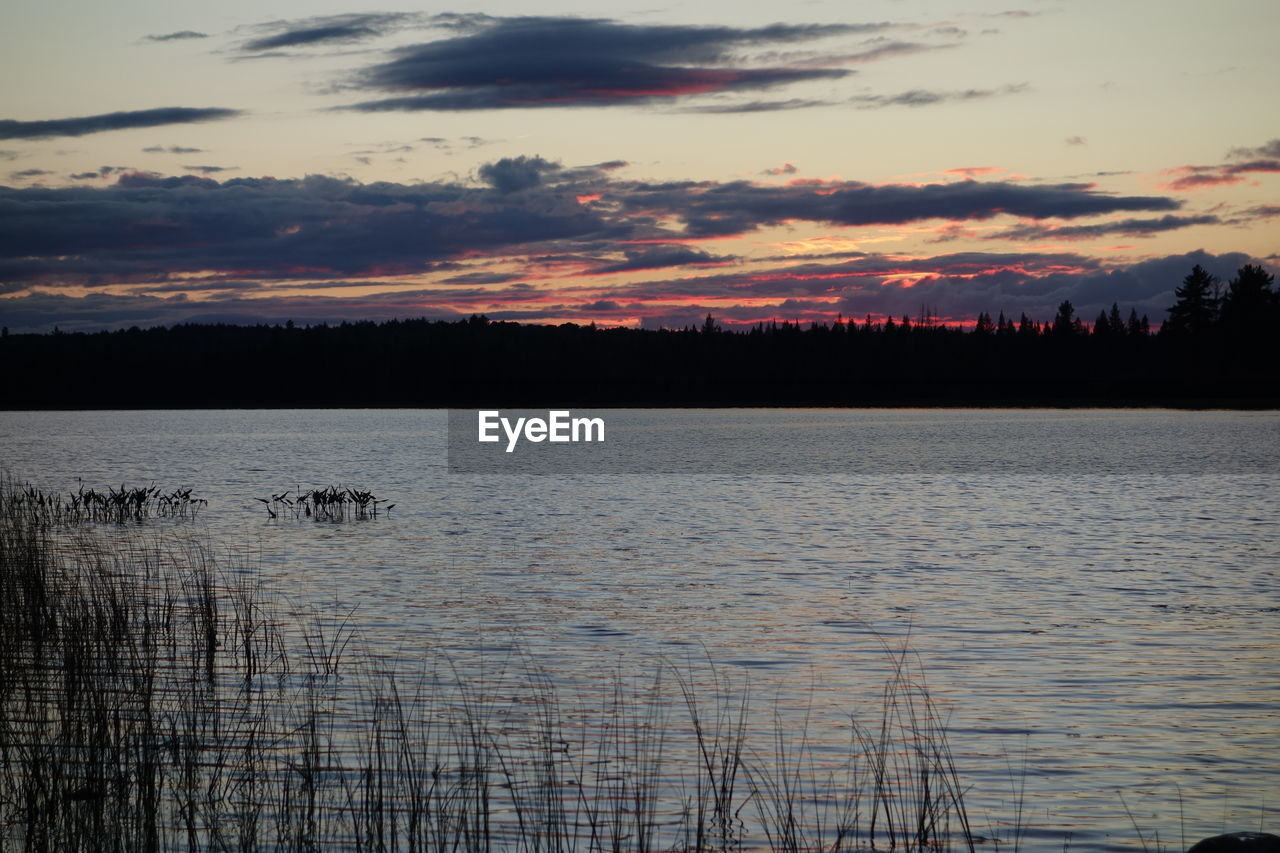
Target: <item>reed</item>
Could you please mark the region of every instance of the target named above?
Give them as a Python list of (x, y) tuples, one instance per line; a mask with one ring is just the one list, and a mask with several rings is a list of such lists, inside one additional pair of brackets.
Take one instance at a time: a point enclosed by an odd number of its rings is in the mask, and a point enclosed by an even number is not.
[(288, 497), (294, 490), (272, 495), (271, 499), (261, 498), (255, 499), (264, 504), (270, 518), (291, 517), (295, 519), (309, 518), (313, 520), (337, 522), (377, 518), (380, 512), (387, 513), (397, 505), (385, 499), (376, 498), (372, 492), (339, 486), (331, 486), (304, 491), (298, 490), (294, 498)]
[(775, 719), (772, 738), (753, 745), (749, 691), (714, 668), (696, 677), (690, 667), (659, 663), (649, 676), (617, 672), (573, 693), (526, 658), (484, 679), (462, 676), (443, 655), (428, 656), (417, 673), (389, 668), (365, 655), (354, 640), (353, 612), (342, 609), (290, 618), (251, 568), (219, 566), (198, 543), (173, 537), (167, 526), (133, 525), (121, 532), (113, 515), (101, 528), (11, 484), (0, 484), (0, 849), (25, 850), (692, 851), (863, 849), (926, 851), (974, 848), (961, 786), (942, 723), (921, 676), (903, 651), (866, 724), (857, 721), (845, 755), (817, 757), (806, 736)]

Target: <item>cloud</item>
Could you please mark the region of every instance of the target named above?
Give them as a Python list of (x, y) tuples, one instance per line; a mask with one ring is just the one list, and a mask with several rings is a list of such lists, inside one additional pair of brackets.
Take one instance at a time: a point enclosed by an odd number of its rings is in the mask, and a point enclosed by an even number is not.
[[(852, 73), (844, 68), (788, 65), (750, 66), (740, 51), (760, 46), (809, 42), (824, 38), (889, 28), (890, 24), (774, 25), (758, 28), (621, 24), (611, 20), (556, 17), (470, 18), (460, 27), (460, 34), (396, 50), (388, 60), (365, 69), (353, 82), (360, 88), (397, 93), (391, 97), (361, 102), (344, 108), (368, 112), (601, 106), (666, 102), (698, 95), (758, 91), (798, 82), (839, 79)], [(788, 102), (778, 101), (767, 108), (778, 109)]]
[[(456, 287), (398, 288), (371, 295), (339, 298), (306, 291), (291, 295), (272, 294), (249, 281), (231, 279), (209, 283), (200, 301), (172, 291), (190, 282), (157, 282), (150, 293), (126, 297), (95, 291), (81, 298), (44, 290), (0, 301), (0, 322), (15, 331), (34, 331), (112, 328), (186, 322), (313, 322), (426, 316), (447, 319), (482, 312), (493, 318), (537, 322), (638, 320), (647, 327), (697, 325), (710, 311), (722, 322), (749, 323), (773, 318), (830, 321), (840, 312), (846, 317), (916, 315), (924, 304), (941, 317), (970, 323), (980, 310), (1016, 318), (1021, 312), (1041, 321), (1051, 318), (1061, 300), (1070, 299), (1086, 320), (1118, 303), (1126, 314), (1131, 307), (1158, 324), (1174, 300), (1173, 290), (1195, 263), (1225, 281), (1242, 265), (1259, 261), (1240, 253), (1216, 255), (1198, 251), (1131, 263), (1104, 264), (1097, 259), (1071, 253), (956, 253), (921, 258), (870, 254), (828, 265), (806, 263), (745, 272), (643, 282), (623, 287), (584, 289), (541, 288), (519, 283), (500, 289)], [(331, 287), (333, 283), (320, 280), (315, 287)]]
[(210, 175), (220, 173), (225, 171), (238, 170), (240, 167), (228, 167), (213, 165), (185, 165), (181, 167), (185, 170), (205, 175)]
[(758, 185), (745, 181), (721, 184), (674, 184), (634, 185), (616, 200), (636, 212), (657, 211), (682, 221), (688, 235), (704, 237), (746, 233), (757, 228), (796, 220), (849, 226), (903, 224), (934, 219), (983, 220), (1006, 214), (1036, 219), (1081, 217), (1126, 211), (1175, 211), (1181, 203), (1162, 196), (1116, 196), (1096, 191), (1090, 184), (1024, 185), (1003, 181), (962, 181), (919, 186), (892, 184), (878, 186), (856, 182), (834, 182), (785, 186)]
[(760, 174), (766, 175), (777, 176), (793, 174), (798, 171), (797, 167), (788, 162), (781, 166), (763, 170)]
[(36, 139), (63, 136), (78, 136), (107, 131), (178, 124), (186, 124), (225, 119), (241, 115), (241, 111), (221, 108), (199, 108), (167, 107), (135, 111), (127, 111), (88, 116), (34, 121), (0, 120), (0, 139)]
[(278, 21), (260, 25), (253, 29), (268, 33), (251, 39), (240, 45), (240, 50), (253, 53), (278, 50), (282, 48), (351, 43), (378, 37), (418, 18), (410, 13), (374, 13), (320, 16), (293, 21)]
[(559, 171), (561, 166), (538, 157), (519, 156), (514, 158), (505, 158), (481, 166), (478, 172), (480, 179), (504, 194), (535, 187), (541, 183), (543, 173)]
[(856, 52), (839, 56), (839, 60), (846, 63), (856, 63), (877, 61), (882, 59), (956, 47), (954, 43), (935, 45), (913, 42), (890, 41)]
[(186, 30), (164, 34), (153, 34), (145, 36), (145, 39), (156, 42), (164, 42), (178, 40), (184, 40), (208, 38), (207, 34), (195, 31)]
[(22, 180), (30, 178), (46, 176), (54, 173), (47, 170), (36, 168), (10, 172), (10, 178), (16, 180)]
[(1077, 135), (1066, 138), (1065, 143), (1069, 146), (1082, 146), (1087, 144), (1086, 138)]
[(473, 284), (477, 285), (492, 284), (503, 284), (517, 280), (521, 277), (514, 274), (482, 272), (474, 272), (446, 278), (441, 281), (447, 284)]
[(892, 95), (864, 95), (851, 97), (848, 102), (855, 104), (859, 109), (875, 109), (896, 106), (919, 107), (951, 102), (979, 100), (1004, 95), (1017, 94), (1028, 90), (1028, 83), (1006, 85), (998, 89), (974, 89), (951, 91), (938, 91), (915, 89)]
[(699, 249), (678, 244), (648, 247), (641, 249), (624, 249), (626, 261), (601, 266), (592, 271), (593, 275), (684, 266), (704, 266), (725, 263), (728, 258), (711, 254)]
[[(542, 186), (534, 194), (446, 183), (428, 184), (362, 183), (318, 176), (297, 180), (238, 178), (221, 181), (196, 176), (166, 177), (144, 172), (127, 172), (110, 187), (0, 188), (0, 280), (25, 284), (155, 282), (186, 272), (203, 271), (213, 277), (276, 280), (370, 277), (423, 272), (448, 259), (495, 252), (526, 243), (625, 238), (639, 233), (633, 225), (608, 219), (576, 201), (573, 187)], [(520, 170), (509, 161), (490, 170), (496, 185), (506, 186)], [(526, 158), (523, 166), (546, 180), (545, 160)]]
[(985, 239), (1003, 239), (1024, 241), (1033, 240), (1084, 240), (1110, 236), (1147, 237), (1160, 233), (1192, 226), (1221, 223), (1222, 219), (1213, 215), (1181, 216), (1168, 215), (1159, 218), (1145, 219), (1130, 219), (1086, 225), (1063, 226), (1059, 225), (1025, 224), (1013, 227), (989, 236)]
[(148, 147), (141, 149), (145, 153), (162, 153), (181, 154), (204, 153), (206, 149), (173, 145), (166, 148), (163, 146), (157, 145)]
[(1080, 254), (1023, 252), (993, 253), (972, 252), (919, 257), (870, 254), (836, 264), (802, 264), (759, 271), (651, 282), (610, 290), (611, 299), (628, 304), (634, 314), (659, 316), (668, 326), (697, 322), (710, 310), (717, 318), (753, 322), (762, 319), (832, 320), (838, 311), (846, 317), (916, 315), (924, 304), (941, 317), (971, 322), (980, 310), (1016, 318), (1022, 313), (1039, 320), (1051, 319), (1061, 301), (1070, 298), (1080, 315), (1088, 319), (1115, 303), (1149, 316), (1157, 325), (1174, 301), (1173, 290), (1196, 263), (1226, 281), (1241, 265), (1257, 261), (1239, 252), (1215, 256), (1201, 250), (1126, 264), (1108, 264)]
[(698, 114), (741, 114), (801, 109), (833, 105), (831, 101), (793, 98), (779, 101), (755, 101), (723, 104), (710, 103), (680, 108), (675, 112)]
[(1280, 137), (1269, 141), (1255, 148), (1232, 148), (1227, 155), (1228, 159), (1280, 159)]
[[(0, 280), (21, 287), (162, 283), (198, 271), (208, 280), (341, 281), (429, 273), (469, 259), (522, 257), (541, 268), (543, 278), (671, 267), (699, 268), (732, 260), (698, 250), (687, 243), (794, 222), (824, 223), (837, 226), (894, 225), (934, 219), (959, 223), (1013, 215), (1029, 219), (1075, 219), (1134, 211), (1172, 211), (1181, 203), (1161, 196), (1111, 196), (1087, 184), (1025, 185), (1000, 181), (878, 186), (849, 181), (817, 181), (783, 186), (745, 181), (652, 183), (621, 178), (622, 160), (569, 168), (533, 155), (486, 163), (476, 174), (480, 183), (368, 183), (317, 176), (302, 179), (167, 177), (147, 172), (123, 172), (110, 187), (0, 188)], [(1176, 225), (1129, 220), (1118, 225), (1133, 232)], [(117, 167), (102, 167), (97, 178), (118, 173)]]
[(83, 180), (105, 178), (115, 174), (131, 171), (129, 167), (121, 166), (102, 165), (95, 171), (89, 171), (68, 175), (71, 180)]
[(982, 166), (978, 167), (960, 167), (944, 170), (943, 174), (949, 174), (962, 175), (968, 178), (974, 178), (982, 176), (995, 174), (1005, 170), (999, 167)]
[(1176, 191), (1196, 190), (1207, 187), (1238, 184), (1246, 180), (1245, 176), (1252, 173), (1280, 173), (1280, 139), (1274, 139), (1255, 148), (1233, 148), (1226, 154), (1229, 160), (1244, 160), (1217, 165), (1188, 165), (1166, 170), (1165, 174), (1177, 176), (1164, 187)]

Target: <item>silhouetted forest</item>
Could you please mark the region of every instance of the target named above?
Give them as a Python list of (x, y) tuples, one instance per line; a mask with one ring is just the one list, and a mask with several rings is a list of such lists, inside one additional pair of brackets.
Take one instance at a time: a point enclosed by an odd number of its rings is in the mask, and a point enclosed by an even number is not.
[(1138, 405), (1274, 407), (1280, 402), (1277, 357), (1280, 299), (1262, 267), (1245, 266), (1229, 283), (1220, 283), (1197, 265), (1178, 288), (1167, 320), (1155, 331), (1146, 318), (1115, 305), (1089, 323), (1066, 301), (1048, 321), (981, 314), (968, 328), (945, 327), (926, 316), (804, 325), (778, 321), (742, 330), (725, 330), (710, 315), (699, 328), (645, 330), (574, 325), (544, 326), (491, 321), (480, 315), (456, 323), (423, 319), (322, 325), (186, 325), (94, 333), (6, 334), (0, 339), (0, 399), (5, 408), (329, 407), (463, 407), (804, 405)]

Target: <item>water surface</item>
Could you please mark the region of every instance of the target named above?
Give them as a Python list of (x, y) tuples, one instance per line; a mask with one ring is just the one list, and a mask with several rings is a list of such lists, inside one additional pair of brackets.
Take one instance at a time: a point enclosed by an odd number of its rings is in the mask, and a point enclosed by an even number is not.
[[(446, 413), (433, 410), (0, 413), (0, 444), (9, 473), (53, 489), (115, 485), (193, 486), (210, 504), (199, 518), (220, 550), (248, 560), (297, 612), (349, 613), (364, 653), (411, 665), (444, 651), (464, 675), (516, 660), (543, 668), (565, 691), (588, 690), (607, 672), (646, 675), (671, 662), (696, 679), (723, 678), (748, 687), (762, 729), (777, 721), (819, 743), (846, 744), (849, 716), (875, 718), (890, 648), (910, 646), (944, 712), (977, 830), (1009, 820), (1016, 787), (1025, 782), (1026, 847), (1100, 850), (1137, 845), (1134, 823), (1174, 848), (1207, 834), (1274, 826), (1274, 788), (1280, 765), (1280, 493), (1276, 469), (1280, 414), (1188, 412), (741, 410), (643, 413), (651, 429), (679, 429), (694, 421), (747, 436), (758, 458), (784, 458), (803, 443), (817, 449), (827, 464), (745, 470), (709, 462), (724, 446), (691, 449), (687, 473), (602, 473), (585, 468), (551, 475), (450, 474), (446, 465)], [(370, 489), (397, 506), (376, 520), (341, 525), (268, 518), (257, 498), (332, 483)], [(844, 450), (851, 460), (878, 453), (873, 469), (840, 465), (842, 435), (893, 437)], [(1009, 446), (1040, 447), (1037, 464), (1009, 465)]]

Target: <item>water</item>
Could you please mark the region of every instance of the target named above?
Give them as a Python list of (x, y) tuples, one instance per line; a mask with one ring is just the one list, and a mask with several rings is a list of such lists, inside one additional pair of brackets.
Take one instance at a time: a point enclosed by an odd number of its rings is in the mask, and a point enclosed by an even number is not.
[[(465, 676), (517, 660), (543, 668), (563, 691), (588, 690), (607, 672), (649, 676), (668, 661), (695, 679), (749, 683), (756, 720), (838, 747), (849, 740), (848, 716), (873, 721), (890, 663), (883, 646), (912, 649), (947, 724), (977, 832), (1006, 834), (1019, 786), (1025, 785), (1025, 848), (1103, 850), (1138, 846), (1135, 826), (1170, 846), (1224, 831), (1275, 827), (1280, 711), (1280, 479), (1280, 415), (1270, 412), (717, 411), (632, 413), (658, 430), (695, 421), (725, 430), (748, 428), (758, 458), (783, 458), (804, 442), (838, 458), (836, 435), (893, 435), (893, 453), (862, 473), (773, 465), (766, 474), (742, 474), (728, 464), (702, 465), (693, 446), (687, 474), (465, 475), (446, 470), (446, 413), (396, 410), (0, 413), (0, 445), (9, 472), (54, 490), (127, 483), (193, 487), (211, 503), (200, 519), (219, 548), (249, 560), (296, 611), (351, 616), (363, 652), (411, 665), (444, 651)], [(336, 483), (370, 489), (398, 505), (376, 521), (339, 524), (269, 519), (257, 497)], [(1035, 445), (1046, 434), (1045, 461), (1010, 469), (1002, 447)], [(973, 465), (920, 465), (924, 448)], [(1138, 460), (1128, 469), (1098, 462), (1124, 454)]]

